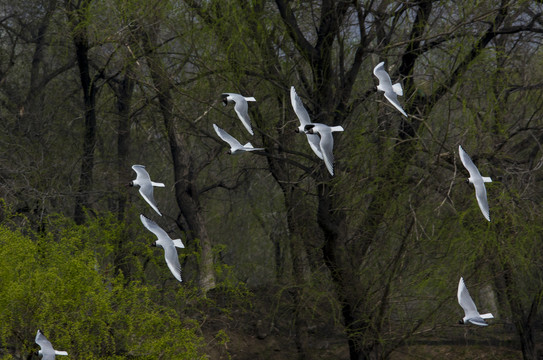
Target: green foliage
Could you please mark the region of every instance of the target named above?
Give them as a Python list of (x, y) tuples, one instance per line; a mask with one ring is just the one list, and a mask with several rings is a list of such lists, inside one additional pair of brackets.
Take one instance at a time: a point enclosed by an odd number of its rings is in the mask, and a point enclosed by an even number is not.
[[(34, 339), (37, 329), (42, 329), (57, 349), (65, 350), (76, 358), (94, 359), (139, 357), (153, 359), (165, 358), (192, 359), (202, 358), (202, 339), (198, 334), (198, 324), (184, 318), (183, 314), (152, 301), (153, 295), (157, 290), (138, 281), (127, 282), (122, 273), (116, 276), (100, 270), (98, 257), (107, 253), (107, 245), (97, 250), (96, 245), (100, 243), (107, 244), (112, 242), (104, 234), (115, 237), (122, 226), (112, 223), (107, 218), (94, 221), (88, 226), (76, 226), (59, 217), (54, 222), (63, 224), (54, 231), (29, 237), (0, 225), (0, 313), (0, 339), (3, 344), (27, 354), (36, 348)], [(104, 231), (97, 231), (99, 227)]]

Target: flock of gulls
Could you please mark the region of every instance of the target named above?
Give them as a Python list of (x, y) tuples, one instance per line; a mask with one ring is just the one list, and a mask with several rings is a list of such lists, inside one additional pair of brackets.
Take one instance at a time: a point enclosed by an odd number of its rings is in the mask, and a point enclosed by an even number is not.
[[(290, 90), (291, 104), (300, 122), (300, 126), (296, 128), (295, 132), (305, 134), (311, 148), (317, 157), (323, 160), (329, 173), (334, 176), (333, 138), (332, 133), (344, 131), (343, 127), (311, 122), (310, 116), (292, 85)], [(144, 227), (155, 235), (157, 239), (151, 246), (162, 247), (167, 265), (176, 280), (182, 283), (181, 268), (176, 248), (185, 248), (181, 239), (172, 239), (157, 223), (141, 214), (140, 219)], [(492, 181), (490, 177), (483, 177), (467, 153), (459, 146), (460, 159), (469, 173), (468, 183), (474, 184), (477, 202), (484, 217), (490, 222), (489, 207), (484, 183)], [(487, 326), (485, 319), (493, 318), (492, 313), (480, 314), (468, 291), (463, 279), (461, 276), (458, 287), (458, 302), (466, 314), (459, 322), (465, 324), (470, 323), (481, 326)], [(398, 100), (398, 96), (403, 96), (403, 90), (400, 83), (393, 84), (389, 75), (384, 68), (384, 62), (380, 62), (374, 69), (372, 73), (380, 80), (376, 90), (384, 92), (385, 97), (403, 116), (408, 117)], [(136, 179), (129, 183), (130, 186), (139, 186), (139, 192), (143, 198), (159, 216), (162, 216), (153, 195), (153, 187), (166, 187), (163, 183), (153, 182), (144, 165), (133, 165), (132, 169), (136, 172)], [(233, 93), (221, 93), (224, 106), (234, 102), (234, 110), (249, 134), (254, 135), (248, 111), (248, 102), (256, 102), (255, 98)], [(213, 128), (219, 137), (231, 147), (228, 153), (233, 155), (245, 152), (266, 150), (263, 148), (256, 148), (249, 142), (242, 146), (239, 141), (215, 124)], [(56, 355), (68, 355), (66, 351), (55, 351), (50, 341), (38, 330), (35, 341), (41, 348), (38, 355), (45, 360), (54, 360)]]

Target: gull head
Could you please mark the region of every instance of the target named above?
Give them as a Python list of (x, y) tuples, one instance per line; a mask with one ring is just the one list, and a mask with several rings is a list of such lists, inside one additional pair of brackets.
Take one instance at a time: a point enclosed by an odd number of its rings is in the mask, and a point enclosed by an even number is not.
[(301, 125), (294, 130), (296, 134), (297, 133), (305, 133), (304, 127), (305, 126)]
[(228, 150), (226, 153), (226, 154), (231, 155), (232, 155), (232, 150)]
[(228, 99), (228, 94), (227, 96), (226, 94), (222, 96), (222, 100), (223, 106), (227, 106), (229, 102)]
[(149, 245), (152, 247), (157, 247), (157, 246), (156, 242), (154, 242)]
[(458, 324), (464, 325), (466, 323), (462, 320), (464, 319), (462, 319), (458, 321)]
[(134, 181), (130, 181), (127, 185), (126, 183), (126, 186), (131, 187), (135, 186)]
[(309, 124), (305, 126), (304, 131), (306, 133), (310, 134), (314, 134), (313, 128), (314, 130), (315, 125), (311, 124)]

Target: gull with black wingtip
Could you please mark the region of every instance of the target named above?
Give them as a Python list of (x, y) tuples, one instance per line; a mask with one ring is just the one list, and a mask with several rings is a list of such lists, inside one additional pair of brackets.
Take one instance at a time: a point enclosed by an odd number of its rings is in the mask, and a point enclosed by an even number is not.
[(300, 122), (300, 126), (294, 130), (297, 133), (305, 133), (310, 146), (314, 153), (321, 159), (324, 159), (320, 149), (320, 137), (316, 134), (312, 134), (305, 132), (305, 126), (311, 124), (312, 124), (309, 115), (302, 102), (295, 90), (294, 86), (292, 86), (290, 91), (291, 101), (292, 106)]
[(461, 160), (464, 166), (469, 172), (470, 176), (466, 181), (474, 185), (477, 200), (481, 211), (486, 219), (490, 222), (489, 209), (489, 205), (488, 205), (486, 188), (484, 184), (486, 182), (492, 182), (492, 179), (489, 177), (482, 177), (478, 169), (475, 165), (472, 160), (469, 156), (459, 144), (459, 152)]
[(215, 124), (213, 124), (214, 129), (218, 136), (224, 141), (229, 144), (231, 148), (227, 153), (233, 155), (248, 151), (265, 150), (264, 148), (254, 148), (252, 144), (249, 142), (242, 146), (240, 142)]
[(324, 124), (316, 123), (306, 124), (304, 128), (305, 133), (312, 134), (318, 134), (320, 138), (319, 146), (326, 166), (330, 174), (333, 176), (334, 174), (333, 163), (334, 165), (333, 146), (334, 142), (332, 132), (337, 132), (344, 131), (343, 127), (339, 126), (333, 126), (331, 127)]
[(465, 315), (462, 320), (459, 321), (460, 324), (467, 324), (468, 322), (479, 326), (488, 326), (484, 319), (489, 319), (494, 317), (491, 313), (479, 314), (477, 308), (468, 291), (464, 281), (463, 277), (461, 277), (459, 282), (457, 295), (459, 304), (464, 309)]
[(251, 124), (251, 121), (248, 114), (248, 102), (254, 102), (257, 100), (253, 97), (245, 97), (239, 94), (233, 93), (225, 93), (221, 94), (223, 101), (223, 105), (226, 106), (233, 101), (235, 104), (234, 109), (240, 119), (247, 130), (251, 135), (254, 135)]
[(393, 106), (405, 116), (408, 116), (402, 107), (398, 100), (397, 96), (403, 96), (403, 91), (402, 87), (400, 83), (392, 84), (391, 80), (389, 75), (384, 68), (384, 62), (380, 62), (374, 69), (373, 72), (375, 76), (379, 79), (379, 83), (377, 87), (377, 90), (383, 91), (386, 98)]
[(162, 247), (164, 250), (165, 260), (170, 270), (176, 279), (180, 282), (182, 282), (181, 273), (181, 267), (176, 248), (184, 248), (184, 245), (180, 239), (176, 239), (172, 240), (168, 234), (157, 224), (143, 215), (140, 215), (140, 219), (143, 225), (157, 237), (157, 240), (150, 246)]
[(35, 338), (35, 343), (39, 345), (41, 349), (38, 352), (38, 356), (42, 358), (42, 360), (54, 360), (57, 355), (61, 355), (66, 356), (69, 354), (65, 351), (59, 351), (54, 349), (51, 343), (38, 328), (37, 334)]
[(162, 215), (157, 206), (153, 193), (153, 187), (165, 187), (164, 183), (159, 183), (151, 181), (148, 173), (143, 165), (133, 165), (132, 168), (136, 173), (137, 175), (136, 179), (129, 183), (129, 186), (134, 186), (138, 185), (140, 187), (139, 191), (142, 196), (147, 203), (161, 216)]

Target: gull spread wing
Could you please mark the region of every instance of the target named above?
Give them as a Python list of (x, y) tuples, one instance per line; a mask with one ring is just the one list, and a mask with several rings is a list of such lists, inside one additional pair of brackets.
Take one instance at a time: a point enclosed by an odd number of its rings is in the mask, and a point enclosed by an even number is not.
[[(291, 90), (291, 100), (292, 106), (301, 124), (302, 128), (306, 128), (304, 126), (311, 123), (310, 117), (301, 100), (297, 94), (294, 87), (292, 85)], [(320, 150), (320, 139), (318, 135), (314, 134), (306, 134), (307, 138), (310, 146), (314, 153), (321, 159), (323, 159), (323, 156)]]
[(333, 166), (334, 161), (333, 150), (333, 144), (334, 142), (332, 133), (329, 128), (325, 127), (318, 126), (317, 129), (319, 133), (320, 137), (320, 146), (324, 161), (327, 168), (331, 175), (334, 175)]
[(145, 169), (145, 166), (141, 165), (133, 165), (132, 168), (136, 173), (137, 175), (137, 181), (146, 181), (146, 180), (150, 182), (150, 177), (148, 173)]
[(164, 250), (165, 258), (167, 264), (170, 270), (174, 276), (178, 281), (182, 282), (181, 273), (181, 267), (178, 256), (177, 251), (172, 241), (171, 240), (165, 244), (163, 242), (162, 246)]
[(54, 349), (51, 343), (39, 329), (37, 333), (35, 340), (36, 344), (40, 346), (41, 350), (42, 360), (53, 360), (55, 359), (55, 355), (67, 355), (69, 354), (65, 351), (60, 351), (54, 350)]
[(407, 114), (402, 107), (398, 100), (397, 95), (395, 92), (385, 92), (385, 98), (399, 111), (405, 116), (407, 117), (408, 116)]
[(39, 345), (43, 353), (49, 352), (53, 354), (54, 354), (54, 349), (51, 343), (39, 329), (35, 338), (35, 343)]
[(458, 301), (460, 305), (463, 309), (465, 313), (465, 317), (469, 319), (476, 318), (480, 317), (475, 304), (472, 299), (466, 287), (462, 276), (459, 281), (458, 290)]
[(294, 110), (302, 126), (305, 127), (305, 125), (310, 124), (311, 122), (309, 115), (302, 102), (295, 90), (294, 85), (293, 87), (292, 85), (290, 94), (291, 96), (291, 103)]
[(321, 153), (320, 146), (320, 139), (318, 135), (314, 134), (308, 134), (306, 133), (307, 138), (310, 146), (314, 153), (322, 160), (323, 158), (322, 151)]
[(392, 85), (392, 83), (389, 75), (385, 69), (384, 68), (384, 62), (381, 62), (375, 67), (373, 72), (377, 79), (378, 77), (380, 90), (384, 91), (385, 92), (393, 92)]
[(181, 282), (181, 268), (174, 242), (171, 239), (165, 231), (153, 221), (149, 219), (142, 215), (140, 215), (140, 219), (144, 226), (150, 231), (158, 237), (157, 243), (164, 249), (165, 259), (167, 264), (170, 270), (176, 279)]
[(225, 131), (217, 126), (216, 124), (213, 124), (215, 131), (220, 138), (224, 141), (229, 144), (231, 148), (235, 149), (239, 148), (243, 148), (242, 147), (241, 143)]
[(150, 182), (147, 184), (141, 185), (139, 191), (142, 196), (149, 205), (161, 216), (163, 216), (162, 215), (157, 206), (153, 193), (154, 192), (153, 187)]
[(473, 162), (469, 155), (465, 152), (463, 148), (459, 144), (459, 154), (462, 162), (464, 166), (468, 171), (470, 175), (470, 177), (474, 178), (481, 177), (481, 175), (478, 169)]
[(469, 156), (459, 144), (459, 152), (461, 160), (464, 166), (468, 171), (470, 175), (471, 180), (475, 188), (476, 196), (480, 209), (487, 220), (490, 221), (489, 211), (489, 207), (487, 197), (486, 188), (484, 184), (484, 181), (478, 169), (475, 165), (472, 160)]
[(56, 356), (54, 349), (52, 353), (46, 352), (45, 353), (42, 349), (41, 353), (42, 357), (41, 356), (41, 360), (55, 360), (55, 356)]
[(143, 225), (159, 239), (157, 240), (169, 240), (170, 238), (168, 234), (155, 222), (145, 217), (144, 215), (140, 214), (140, 219)]
[(255, 151), (259, 150), (262, 151), (266, 149), (264, 148), (254, 148), (254, 146), (249, 142), (243, 146), (243, 150), (246, 151)]
[(490, 221), (489, 210), (489, 206), (488, 204), (486, 188), (483, 181), (476, 181), (478, 182), (474, 182), (475, 192), (476, 192), (476, 196), (480, 209), (484, 216), (488, 221)]
[(472, 318), (468, 319), (468, 321), (475, 325), (482, 326), (488, 326), (488, 325), (483, 319), (479, 317), (480, 318)]

